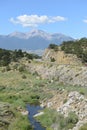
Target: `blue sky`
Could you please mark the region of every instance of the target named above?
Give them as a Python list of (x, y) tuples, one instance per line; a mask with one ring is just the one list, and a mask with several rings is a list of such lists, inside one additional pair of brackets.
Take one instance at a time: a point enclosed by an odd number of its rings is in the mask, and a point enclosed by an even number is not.
[(23, 32), (27, 32), (33, 29), (38, 29), (46, 31), (51, 33), (55, 33), (56, 32), (65, 34), (70, 36), (74, 38), (78, 38), (87, 37), (87, 0), (0, 0), (0, 34), (7, 34), (11, 33), (15, 31)]

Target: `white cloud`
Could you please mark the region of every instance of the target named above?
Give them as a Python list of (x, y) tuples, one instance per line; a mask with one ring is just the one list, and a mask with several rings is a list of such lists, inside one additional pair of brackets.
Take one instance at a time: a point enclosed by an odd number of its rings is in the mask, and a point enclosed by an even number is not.
[(85, 23), (87, 23), (87, 19), (86, 19), (82, 21)]
[(53, 17), (44, 15), (40, 16), (36, 15), (23, 15), (19, 16), (14, 19), (15, 18), (10, 18), (10, 21), (14, 24), (20, 24), (24, 27), (36, 27), (40, 24), (53, 23), (61, 21), (65, 21), (66, 19), (66, 18), (61, 16), (57, 16)]

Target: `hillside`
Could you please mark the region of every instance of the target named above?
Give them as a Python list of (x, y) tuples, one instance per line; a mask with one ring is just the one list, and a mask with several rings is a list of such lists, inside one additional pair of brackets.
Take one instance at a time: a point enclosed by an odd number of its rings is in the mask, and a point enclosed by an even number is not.
[[(86, 49), (87, 44), (83, 41), (85, 40), (87, 43), (87, 40), (85, 39), (81, 39), (81, 40), (72, 42), (74, 41), (69, 42), (65, 42), (60, 46), (58, 46), (54, 44), (50, 44), (48, 48), (45, 51), (44, 56), (43, 54), (41, 64), (36, 63), (34, 66), (31, 62), (31, 65), (29, 65), (30, 70), (33, 74), (33, 72), (37, 72), (42, 78), (46, 78), (52, 80), (52, 79), (57, 80), (61, 83), (74, 85), (78, 85), (85, 86), (87, 87), (87, 78), (86, 71), (87, 73), (86, 60), (87, 60)], [(81, 52), (80, 54), (80, 50), (82, 50)], [(65, 46), (65, 50), (64, 48)], [(67, 49), (67, 53), (66, 51)], [(82, 44), (81, 42), (82, 41)]]
[(61, 50), (65, 52), (67, 54), (75, 54), (78, 58), (79, 59), (80, 59), (82, 63), (86, 63), (87, 61), (87, 38), (81, 38), (80, 40), (65, 42), (64, 41), (61, 45)]
[[(86, 130), (87, 128), (87, 74), (86, 59), (83, 63), (82, 57), (78, 57), (78, 55), (74, 53), (75, 51), (67, 53), (66, 53), (65, 49), (68, 43), (65, 44), (65, 43), (60, 46), (59, 46), (52, 44), (46, 49), (44, 54), (42, 58), (36, 55), (27, 53), (20, 50), (11, 51), (11, 50), (0, 49), (1, 60), (0, 61), (0, 130), (19, 130), (19, 129), (23, 130), (30, 129), (28, 130), (33, 130), (33, 128), (29, 122), (27, 117), (29, 117), (27, 115), (23, 115), (24, 113), (22, 112), (27, 112), (26, 104), (40, 105), (44, 108), (42, 112), (43, 114), (39, 116), (36, 117), (36, 120), (40, 122), (48, 130), (53, 130), (57, 129), (62, 130)], [(83, 46), (82, 56), (85, 51), (84, 47)], [(73, 42), (72, 47), (70, 51), (71, 51), (73, 47), (75, 42)], [(80, 47), (81, 43), (78, 47)], [(86, 45), (85, 43), (85, 47), (86, 49)], [(8, 62), (5, 61), (10, 61)]]
[(78, 64), (76, 65), (81, 65), (81, 63), (86, 64), (87, 60), (87, 38), (82, 38), (82, 39), (75, 41), (65, 41), (59, 46), (55, 44), (50, 44), (48, 48), (49, 49), (46, 49), (44, 54), (43, 56), (43, 60), (53, 61), (52, 60), (54, 59), (55, 62), (59, 64), (65, 64), (69, 65), (68, 64), (74, 65)]

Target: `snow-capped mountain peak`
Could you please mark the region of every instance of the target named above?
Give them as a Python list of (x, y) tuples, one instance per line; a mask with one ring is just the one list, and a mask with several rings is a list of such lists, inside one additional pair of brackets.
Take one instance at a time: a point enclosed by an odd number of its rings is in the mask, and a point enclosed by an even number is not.
[(44, 31), (40, 30), (31, 30), (30, 32), (26, 33), (26, 38), (34, 37), (38, 37), (36, 36), (48, 39), (52, 38), (50, 37), (52, 36), (48, 33)]
[(10, 37), (16, 37), (21, 38), (25, 38), (25, 33), (20, 32), (16, 31), (8, 35)]
[(0, 38), (0, 46), (1, 48), (10, 49), (24, 49), (22, 50), (26, 49), (30, 50), (31, 48), (31, 50), (44, 49), (48, 47), (50, 43), (58, 44), (58, 45), (60, 44), (64, 41), (69, 41), (74, 40), (74, 39), (70, 37), (63, 34), (57, 33), (53, 33), (53, 34), (45, 32), (46, 31), (38, 30), (32, 30), (32, 31), (24, 33), (18, 32), (17, 31), (12, 33), (8, 35), (3, 35), (5, 36), (1, 35)]

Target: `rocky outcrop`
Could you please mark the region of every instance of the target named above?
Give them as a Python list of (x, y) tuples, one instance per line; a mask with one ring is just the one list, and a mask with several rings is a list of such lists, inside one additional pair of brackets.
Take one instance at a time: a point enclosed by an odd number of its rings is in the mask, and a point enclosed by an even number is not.
[(51, 61), (53, 58), (57, 64), (61, 64), (70, 65), (78, 65), (82, 64), (80, 60), (78, 59), (76, 55), (72, 54), (67, 54), (63, 52), (65, 51), (61, 51), (60, 47), (57, 52), (55, 49), (46, 49), (42, 58), (44, 61)]
[(50, 62), (48, 63), (45, 62), (44, 64), (43, 60), (41, 64), (40, 62), (38, 63), (31, 63), (27, 66), (29, 71), (33, 74), (37, 74), (42, 78), (44, 79), (55, 80), (59, 81), (61, 83), (74, 85), (81, 86), (86, 86), (87, 88), (87, 68), (86, 66), (70, 65), (60, 65), (53, 63)]
[(75, 91), (74, 92), (70, 92), (67, 99), (67, 102), (61, 106), (57, 108), (57, 111), (61, 113), (65, 116), (68, 116), (69, 112), (73, 111), (74, 112), (77, 114), (79, 122), (78, 120), (78, 122), (74, 128), (71, 130), (79, 130), (79, 129), (83, 124), (87, 123), (87, 99), (82, 95)]
[(64, 90), (57, 90), (52, 98), (44, 102), (43, 101), (43, 106), (45, 106), (49, 108), (57, 110), (57, 112), (58, 112), (64, 115), (65, 118), (68, 117), (69, 113), (72, 112), (76, 114), (78, 118), (78, 121), (74, 128), (71, 130), (79, 130), (80, 127), (84, 125), (83, 124), (87, 123), (87, 98), (83, 95), (76, 91), (72, 91), (68, 93)]
[(10, 125), (11, 122), (14, 116), (13, 112), (12, 111), (10, 108), (11, 107), (9, 103), (6, 103), (0, 102), (0, 130), (7, 130), (9, 125)]

